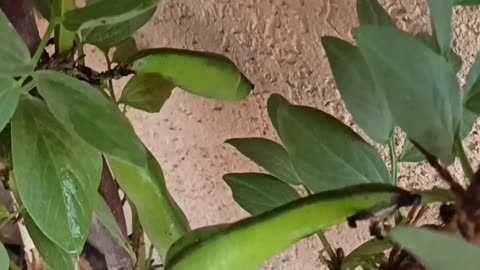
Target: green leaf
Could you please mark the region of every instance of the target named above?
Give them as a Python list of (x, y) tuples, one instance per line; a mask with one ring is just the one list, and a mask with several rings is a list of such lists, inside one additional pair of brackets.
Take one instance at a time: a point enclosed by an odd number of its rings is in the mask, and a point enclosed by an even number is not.
[(9, 268), (10, 260), (7, 251), (2, 243), (0, 243), (0, 269), (4, 270), (8, 270)]
[(82, 39), (85, 43), (92, 44), (100, 48), (107, 48), (111, 47), (128, 38), (151, 19), (155, 13), (156, 9), (156, 6), (152, 8), (127, 21), (116, 24), (109, 25), (103, 26), (98, 26), (91, 28), (82, 30)]
[(8, 78), (4, 78), (0, 77), (0, 131), (2, 131), (8, 123), (10, 119), (14, 113), (21, 95), (20, 89), (21, 87), (15, 79)]
[(142, 51), (134, 57), (128, 68), (138, 73), (156, 73), (173, 82), (177, 86), (188, 92), (198, 95), (211, 98), (230, 100), (239, 100), (245, 98), (249, 93), (253, 86), (249, 81), (239, 70), (232, 61), (224, 56), (212, 53), (200, 52), (178, 49), (164, 48), (152, 49)]
[(429, 0), (428, 2), (430, 11), (432, 28), (433, 30), (433, 35), (436, 41), (436, 46), (439, 50), (440, 54), (447, 57), (450, 50), (450, 43), (451, 35), (450, 37), (451, 27), (451, 21), (453, 4), (454, 0), (444, 0), (440, 1), (436, 0)]
[(428, 204), (438, 202), (446, 203), (455, 201), (455, 197), (453, 195), (450, 190), (446, 189), (438, 188), (435, 187), (429, 190), (418, 190), (412, 191), (416, 194), (420, 195), (421, 197), (421, 204)]
[[(386, 144), (392, 135), (394, 125), (393, 120), (387, 101), (383, 92), (377, 88), (367, 65), (359, 49), (345, 41), (334, 37), (322, 37), (322, 43), (327, 55), (333, 75), (335, 79), (337, 87), (347, 108), (352, 115), (355, 123), (364, 130), (367, 135), (375, 141), (382, 144)], [(377, 1), (368, 1), (372, 3)]]
[(97, 89), (87, 83), (68, 76), (64, 74), (52, 71), (39, 71), (34, 74), (34, 79), (40, 93), (45, 100), (49, 109), (60, 122), (69, 130), (75, 133), (87, 142), (104, 153), (139, 166), (146, 166), (146, 154), (145, 149), (128, 120), (118, 109), (114, 103), (109, 100)]
[(3, 40), (0, 43), (0, 76), (14, 77), (19, 76), (26, 75), (34, 71), (34, 67), (31, 60), (29, 51), (21, 37), (17, 33), (1, 9), (0, 12), (0, 32)]
[(382, 159), (375, 149), (367, 143), (351, 129), (329, 114), (309, 107), (298, 106), (283, 104), (278, 108), (277, 115), (279, 127), (279, 134), (293, 163), (295, 170), (306, 187), (314, 193), (362, 183), (391, 183), (387, 168)]
[(122, 0), (120, 1), (97, 1), (83, 8), (76, 9), (66, 13), (64, 16), (63, 25), (72, 32), (99, 26), (105, 27), (115, 25), (133, 20), (137, 17), (151, 10), (157, 6), (159, 0)]
[(410, 138), (414, 140), (432, 154), (448, 164), (454, 161), (453, 145), (454, 138), (459, 130), (461, 118), (461, 110), (460, 91), (456, 76), (451, 66), (441, 57), (425, 46), (414, 37), (409, 34), (389, 27), (362, 26), (354, 30), (359, 46), (371, 69), (378, 86), (385, 91), (388, 103), (396, 123), (405, 131)]
[(131, 37), (126, 39), (117, 45), (115, 46), (115, 50), (112, 57), (112, 61), (117, 63), (122, 64), (138, 52), (136, 41), (134, 38)]
[(34, 7), (42, 16), (44, 18), (47, 20), (50, 20), (50, 14), (51, 10), (52, 0), (32, 0), (32, 3)]
[[(178, 241), (179, 245), (185, 247), (181, 250), (175, 249), (174, 254), (169, 255), (165, 263), (165, 270), (185, 270), (198, 269), (221, 270), (255, 270), (263, 261), (284, 250), (297, 241), (325, 227), (345, 222), (348, 218), (360, 212), (379, 212), (398, 207), (400, 202), (413, 202), (416, 196), (390, 185), (371, 184), (350, 187), (334, 191), (324, 192), (300, 199), (262, 214), (238, 221), (223, 228), (216, 226), (207, 232), (199, 233), (202, 229), (198, 229), (188, 233)], [(211, 259), (211, 254), (215, 254), (215, 259)], [(197, 236), (196, 240), (192, 235)]]
[(109, 156), (107, 159), (111, 169), (120, 187), (126, 194), (128, 198), (134, 205), (137, 211), (140, 222), (147, 235), (159, 253), (163, 260), (170, 245), (189, 230), (188, 222), (184, 214), (170, 195), (165, 185), (164, 176), (159, 164), (151, 153), (147, 151), (148, 155), (148, 164), (144, 168), (138, 167)]
[(233, 146), (240, 152), (247, 157), (283, 182), (293, 185), (299, 185), (301, 184), (286, 150), (279, 144), (273, 141), (261, 138), (243, 138), (239, 139), (230, 139), (225, 142)]
[(223, 176), (224, 181), (226, 182), (232, 191), (234, 200), (244, 209), (252, 215), (257, 215), (286, 204), (299, 198), (299, 196), (295, 189), (289, 185), (272, 176), (266, 174), (252, 173), (237, 173), (233, 174), (227, 174)]
[(87, 236), (95, 201), (90, 198), (96, 194), (101, 175), (101, 154), (78, 137), (68, 132), (64, 128), (53, 116), (41, 100), (31, 97), (23, 97), (12, 120), (12, 147), (14, 170), (18, 192), (24, 206), (41, 231), (50, 239), (67, 252), (73, 254), (80, 254)]
[(60, 248), (60, 247), (49, 239), (37, 226), (32, 219), (28, 214), (23, 214), (24, 222), (30, 236), (36, 248), (44, 261), (48, 266), (52, 270), (62, 269), (67, 270), (74, 270), (73, 262), (73, 257)]
[(393, 244), (389, 241), (385, 239), (380, 240), (378, 239), (372, 239), (362, 244), (355, 249), (342, 260), (341, 270), (353, 270), (360, 265), (361, 262), (364, 261), (370, 257), (384, 252), (386, 250), (392, 248)]
[[(441, 55), (439, 48), (438, 48), (435, 40), (432, 36), (427, 33), (419, 33), (415, 35), (415, 37), (424, 44), (431, 49), (436, 53)], [(448, 54), (447, 57), (447, 61), (451, 64), (454, 69), (455, 73), (459, 72), (462, 66), (462, 61), (461, 57), (457, 54), (455, 52), (453, 49), (450, 49)]]
[(465, 82), (464, 91), (463, 102), (465, 107), (476, 114), (480, 114), (480, 53), (476, 57), (475, 61), (471, 67), (466, 79), (466, 84)]
[(279, 127), (277, 119), (278, 119), (277, 115), (278, 109), (282, 106), (287, 105), (290, 103), (285, 98), (278, 94), (273, 94), (268, 98), (267, 103), (267, 109), (270, 120), (272, 124), (277, 132), (278, 135), (279, 133)]
[(0, 163), (4, 165), (8, 168), (12, 168), (11, 147), (11, 133), (10, 124), (9, 124), (1, 131), (0, 132)]
[(8, 210), (7, 209), (4, 204), (0, 204), (0, 221), (4, 220), (4, 219), (8, 218), (8, 217), (10, 214)]
[(397, 227), (388, 234), (390, 238), (413, 255), (429, 269), (440, 270), (450, 270), (454, 269), (471, 270), (476, 270), (480, 264), (480, 247), (467, 242), (462, 239), (452, 235), (448, 235), (444, 233), (421, 228), (401, 227)]
[[(64, 54), (69, 52), (74, 47), (75, 37), (75, 32), (70, 31), (60, 24), (56, 24), (54, 29), (55, 45), (55, 52), (60, 54)], [(51, 17), (52, 15), (51, 21), (56, 22), (60, 21), (64, 14), (69, 11), (73, 10), (76, 8), (74, 0), (52, 0), (52, 6)]]
[(117, 244), (125, 250), (131, 257), (133, 262), (135, 260), (135, 254), (130, 246), (129, 241), (125, 238), (116, 221), (108, 206), (102, 197), (98, 194), (97, 194), (95, 207), (93, 215), (108, 231)]
[(159, 112), (164, 103), (170, 96), (174, 86), (170, 81), (166, 80), (158, 74), (151, 73), (149, 74), (137, 74), (130, 79), (123, 90), (119, 102), (137, 109), (152, 113)]
[(395, 23), (388, 14), (383, 7), (379, 4), (378, 0), (357, 0), (357, 15), (361, 26), (362, 25), (376, 25), (391, 26), (396, 27)]
[(457, 5), (478, 5), (480, 4), (480, 0), (454, 0), (454, 4)]

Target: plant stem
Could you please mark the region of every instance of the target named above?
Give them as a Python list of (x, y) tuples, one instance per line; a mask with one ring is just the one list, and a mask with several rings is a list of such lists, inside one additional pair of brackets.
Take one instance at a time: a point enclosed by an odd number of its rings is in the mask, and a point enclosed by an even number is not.
[(391, 163), (391, 180), (394, 185), (397, 185), (397, 159), (395, 151), (395, 140), (393, 134), (392, 135), (389, 142), (390, 159)]
[(56, 25), (52, 22), (50, 23), (49, 23), (48, 27), (39, 45), (36, 50), (32, 59), (34, 66), (36, 66), (41, 57), (50, 38), (54, 30), (55, 26)]
[(474, 173), (471, 165), (465, 152), (461, 139), (456, 139), (454, 145), (455, 150), (458, 157), (459, 157), (464, 174), (470, 180)]
[[(112, 100), (116, 103), (117, 103), (113, 87), (112, 78), (109, 78), (108, 81), (108, 90), (110, 94)], [(109, 73), (112, 71), (111, 66), (111, 61), (108, 55), (108, 52), (104, 52), (104, 54), (107, 64), (107, 68)]]
[(333, 263), (335, 260), (336, 256), (333, 250), (324, 233), (322, 230), (321, 230), (316, 233), (316, 234), (319, 238), (328, 255), (332, 261)]

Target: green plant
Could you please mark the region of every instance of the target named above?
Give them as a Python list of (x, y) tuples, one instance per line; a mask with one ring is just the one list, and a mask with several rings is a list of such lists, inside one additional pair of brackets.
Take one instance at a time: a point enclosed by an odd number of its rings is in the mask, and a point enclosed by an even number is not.
[[(148, 236), (161, 258), (165, 258), (168, 248), (190, 229), (186, 218), (166, 189), (161, 168), (157, 161), (137, 136), (129, 121), (118, 107), (131, 107), (150, 112), (158, 112), (175, 86), (199, 96), (227, 100), (239, 100), (247, 96), (253, 86), (229, 59), (218, 54), (170, 48), (160, 48), (137, 51), (135, 42), (130, 36), (153, 16), (159, 0), (124, 0), (120, 1), (98, 0), (86, 0), (86, 7), (76, 8), (74, 0), (33, 1), (34, 6), (49, 22), (44, 37), (29, 49), (19, 35), (23, 29), (37, 26), (25, 24), (15, 30), (16, 20), (10, 23), (6, 15), (0, 10), (0, 60), (2, 64), (0, 68), (0, 160), (4, 185), (10, 190), (15, 203), (14, 209), (2, 216), (2, 226), (13, 220), (21, 220), (29, 234), (21, 236), (31, 239), (40, 256), (50, 269), (74, 269), (74, 261), (81, 254), (92, 226), (98, 223), (127, 256), (128, 263), (122, 269), (154, 269), (152, 254), (144, 249), (143, 232)], [(83, 46), (90, 43), (103, 51), (107, 62), (107, 70), (96, 71), (85, 64)], [(128, 240), (117, 183), (133, 211), (133, 233)], [(128, 75), (132, 75), (118, 100), (111, 81)], [(10, 264), (0, 244), (0, 267)], [(14, 2), (2, 4), (2, 8), (13, 13)], [(48, 55), (46, 48), (51, 43), (55, 44), (53, 53)], [(21, 6), (28, 6), (29, 1), (19, 1)], [(10, 14), (10, 18), (22, 18), (17, 14)], [(12, 260), (11, 269), (18, 267)]]

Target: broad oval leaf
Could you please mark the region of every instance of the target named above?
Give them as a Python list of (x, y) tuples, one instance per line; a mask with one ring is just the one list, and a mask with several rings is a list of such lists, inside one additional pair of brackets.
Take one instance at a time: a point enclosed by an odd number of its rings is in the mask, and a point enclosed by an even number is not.
[(65, 13), (63, 20), (63, 24), (69, 31), (76, 31), (101, 26), (106, 27), (110, 25), (115, 25), (132, 20), (157, 6), (159, 0), (123, 0), (119, 1), (115, 1), (113, 4), (112, 1), (96, 1), (93, 3), (82, 8), (76, 9)]
[[(368, 66), (359, 49), (347, 42), (334, 37), (322, 37), (322, 43), (327, 55), (328, 60), (338, 89), (347, 108), (352, 115), (355, 123), (364, 130), (367, 135), (375, 141), (381, 144), (386, 144), (392, 135), (394, 125), (392, 116), (384, 93), (376, 87)], [(375, 0), (368, 2), (377, 2)]]
[(23, 97), (12, 120), (12, 148), (14, 171), (18, 192), (24, 206), (41, 231), (50, 239), (67, 252), (73, 254), (79, 254), (85, 242), (91, 220), (95, 202), (91, 199), (97, 192), (101, 174), (101, 156), (99, 152), (78, 137), (68, 132), (53, 116), (41, 100), (31, 97)]
[(413, 255), (429, 269), (440, 270), (450, 270), (454, 269), (471, 270), (476, 270), (480, 264), (480, 247), (467, 242), (460, 238), (440, 232), (422, 228), (402, 227), (398, 227), (389, 232), (389, 237), (395, 242), (401, 246)]
[(440, 1), (436, 0), (428, 0), (429, 7), (430, 11), (431, 22), (433, 30), (433, 35), (436, 41), (436, 46), (439, 50), (440, 54), (447, 57), (450, 50), (450, 43), (451, 35), (450, 37), (451, 27), (451, 21), (453, 4), (454, 0), (444, 0)]
[(157, 74), (152, 73), (148, 74), (137, 74), (130, 79), (123, 90), (119, 102), (137, 109), (152, 113), (159, 112), (165, 101), (169, 98), (174, 87), (173, 83), (165, 79)]
[(1, 35), (0, 50), (0, 75), (11, 77), (21, 76), (33, 72), (34, 68), (33, 64), (31, 60), (29, 51), (23, 40), (17, 33), (1, 9), (0, 12), (0, 31)]
[[(201, 237), (197, 237), (198, 241), (187, 241), (183, 250), (176, 249), (173, 255), (169, 255), (165, 263), (165, 270), (185, 270), (198, 269), (221, 270), (227, 269), (232, 270), (255, 270), (263, 261), (284, 250), (297, 241), (325, 227), (345, 222), (348, 218), (360, 211), (380, 211), (397, 206), (400, 201), (411, 202), (414, 197), (409, 193), (390, 185), (374, 184), (359, 185), (333, 191), (319, 193), (308, 197), (297, 200), (257, 216), (251, 217), (223, 227), (215, 227), (207, 233), (200, 233)], [(198, 234), (204, 229), (199, 229), (188, 233), (177, 242), (181, 243)], [(216, 254), (215, 260), (211, 260), (211, 254)]]
[(56, 244), (49, 239), (37, 226), (32, 219), (27, 213), (23, 215), (25, 225), (30, 236), (35, 246), (43, 260), (47, 265), (50, 269), (54, 270), (58, 269), (67, 270), (74, 270), (74, 261), (73, 256), (66, 252)]
[(69, 130), (75, 133), (87, 142), (104, 153), (134, 164), (138, 166), (146, 166), (146, 154), (144, 146), (138, 138), (128, 120), (118, 109), (114, 103), (109, 100), (97, 89), (87, 83), (61, 73), (52, 71), (39, 71), (34, 74), (34, 79), (40, 93), (45, 100), (49, 109), (58, 120)]
[(10, 260), (7, 251), (2, 243), (0, 243), (0, 269), (3, 270), (8, 270), (9, 268)]
[(186, 217), (168, 192), (160, 166), (152, 154), (147, 149), (148, 157), (148, 165), (142, 168), (119, 160), (114, 157), (107, 156), (108, 162), (113, 174), (122, 190), (124, 191), (137, 210), (138, 216), (143, 229), (159, 253), (163, 260), (170, 245), (182, 236), (186, 232), (190, 230)]
[(231, 60), (224, 56), (217, 54), (211, 53), (169, 48), (162, 48), (158, 49), (150, 49), (139, 52), (127, 67), (138, 73), (156, 73), (171, 81), (177, 86), (188, 92), (198, 95), (211, 98), (230, 100), (239, 100), (245, 98), (249, 93), (253, 87), (252, 83), (245, 77)]
[[(441, 54), (439, 48), (437, 47), (435, 39), (430, 35), (426, 33), (419, 33), (415, 35), (416, 38), (423, 43), (428, 47), (438, 54)], [(452, 66), (456, 74), (457, 73), (461, 70), (461, 68), (463, 63), (461, 58), (458, 54), (457, 55), (453, 49), (450, 49), (448, 53), (446, 58), (447, 60)]]
[(245, 210), (252, 215), (257, 215), (288, 203), (299, 198), (299, 195), (294, 188), (274, 177), (266, 174), (254, 173), (235, 173), (223, 175), (223, 178), (232, 191), (234, 200)]
[(0, 77), (0, 131), (2, 131), (8, 123), (10, 119), (14, 113), (21, 95), (20, 89), (21, 87), (18, 82), (11, 78), (4, 78)]
[(436, 54), (411, 35), (389, 27), (367, 26), (362, 26), (354, 30), (359, 46), (371, 69), (376, 83), (385, 92), (389, 106), (395, 121), (407, 134), (411, 138), (432, 154), (448, 164), (454, 160), (453, 146), (454, 138), (459, 131), (461, 118), (461, 112), (460, 91), (455, 73), (452, 67), (440, 56)]
[(288, 152), (296, 171), (304, 185), (314, 193), (362, 183), (391, 183), (388, 171), (381, 157), (372, 146), (367, 143), (351, 129), (329, 114), (309, 107), (283, 104), (277, 111), (277, 115), (281, 139)]
[(279, 125), (277, 119), (278, 119), (277, 114), (279, 107), (282, 106), (290, 104), (284, 97), (278, 94), (273, 94), (268, 98), (267, 103), (267, 109), (270, 120), (278, 135), (279, 133)]
[(361, 25), (379, 25), (396, 27), (395, 23), (389, 15), (377, 0), (357, 0), (357, 14), (359, 21)]
[(279, 144), (271, 140), (260, 138), (241, 138), (237, 139), (230, 139), (225, 142), (230, 144), (236, 148), (237, 150), (283, 182), (293, 185), (300, 185), (301, 182), (295, 170), (286, 150)]

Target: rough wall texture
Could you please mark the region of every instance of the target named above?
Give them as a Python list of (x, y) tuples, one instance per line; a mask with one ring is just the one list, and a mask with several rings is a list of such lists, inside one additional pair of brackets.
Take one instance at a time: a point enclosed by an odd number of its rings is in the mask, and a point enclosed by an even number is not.
[[(354, 0), (205, 0), (199, 1), (177, 0), (164, 0), (153, 20), (135, 35), (140, 47), (175, 47), (218, 52), (226, 55), (236, 62), (256, 86), (252, 94), (243, 102), (222, 102), (203, 99), (176, 89), (159, 114), (149, 114), (130, 110), (128, 114), (138, 133), (159, 160), (164, 170), (169, 189), (187, 215), (194, 228), (201, 226), (234, 221), (247, 215), (234, 203), (229, 188), (222, 182), (222, 175), (229, 172), (259, 171), (257, 167), (224, 143), (227, 138), (257, 136), (277, 139), (266, 113), (266, 100), (271, 93), (280, 93), (294, 103), (314, 106), (334, 115), (345, 123), (352, 125), (351, 117), (344, 107), (335, 88), (320, 40), (320, 36), (331, 35), (351, 40), (350, 29), (357, 24)], [(453, 45), (464, 61), (463, 75), (468, 69), (480, 47), (480, 29), (479, 8), (456, 8), (454, 14)], [(319, 253), (322, 247), (315, 238), (302, 241), (285, 252), (264, 263), (261, 269), (320, 269)], [(426, 0), (390, 0), (381, 2), (402, 28), (416, 32), (430, 30)], [(438, 178), (426, 166), (414, 166), (406, 164), (401, 166), (399, 175), (402, 185), (418, 188), (431, 186), (438, 183)], [(354, 231), (343, 226), (328, 229), (327, 236), (336, 248), (341, 246), (348, 252), (368, 236), (365, 230)], [(478, 154), (478, 132), (474, 131), (466, 145), (471, 154)], [(89, 59), (94, 62), (103, 63), (100, 56)], [(455, 169), (458, 176), (460, 168), (456, 164)]]

